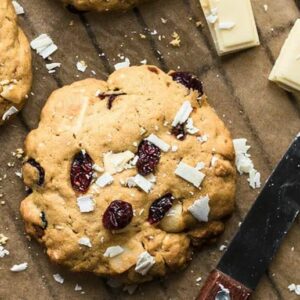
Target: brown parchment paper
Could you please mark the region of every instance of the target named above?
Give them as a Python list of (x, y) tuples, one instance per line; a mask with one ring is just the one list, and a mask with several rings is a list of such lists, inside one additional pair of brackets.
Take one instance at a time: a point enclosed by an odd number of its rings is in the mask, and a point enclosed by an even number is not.
[[(103, 300), (122, 299), (168, 299), (173, 300), (194, 299), (207, 275), (216, 265), (222, 254), (219, 250), (219, 246), (230, 241), (259, 191), (251, 190), (244, 176), (238, 178), (237, 205), (235, 214), (228, 220), (226, 230), (216, 244), (204, 247), (202, 251), (195, 253), (193, 261), (183, 272), (140, 286), (133, 295), (107, 287), (103, 280), (89, 274), (73, 274), (50, 263), (41, 246), (26, 237), (19, 213), (19, 204), (25, 194), (21, 179), (14, 174), (20, 170), (21, 162), (13, 157), (11, 152), (22, 146), (28, 131), (37, 126), (41, 109), (52, 90), (64, 85), (91, 76), (104, 79), (113, 69), (114, 64), (120, 61), (119, 54), (129, 58), (133, 66), (144, 60), (165, 70), (178, 69), (194, 72), (203, 80), (205, 89), (211, 103), (230, 129), (234, 137), (246, 137), (252, 147), (250, 151), (256, 167), (261, 172), (263, 183), (300, 128), (300, 100), (268, 82), (267, 77), (283, 43), (295, 20), (300, 17), (299, 7), (295, 0), (252, 0), (262, 46), (221, 58), (217, 57), (198, 0), (160, 0), (151, 2), (125, 13), (100, 14), (88, 13), (80, 16), (63, 9), (59, 1), (51, 0), (19, 0), (26, 13), (18, 18), (30, 40), (42, 33), (48, 33), (60, 49), (53, 55), (53, 62), (61, 62), (63, 66), (54, 74), (48, 74), (44, 60), (34, 53), (34, 82), (29, 101), (22, 113), (0, 129), (0, 177), (8, 176), (0, 182), (0, 193), (5, 204), (0, 206), (0, 232), (9, 237), (6, 247), (11, 254), (0, 260), (0, 299), (99, 299)], [(279, 251), (252, 298), (257, 300), (280, 299), (291, 300), (300, 298), (289, 292), (287, 286), (291, 283), (300, 284), (300, 223), (298, 219), (284, 241)], [(9, 270), (11, 265), (27, 261), (29, 268), (25, 272), (13, 273)], [(181, 46), (177, 48), (170, 45), (174, 30), (181, 38)], [(88, 66), (86, 73), (78, 72), (75, 65), (78, 60), (84, 60)], [(60, 285), (52, 277), (57, 272), (65, 278), (64, 284)], [(84, 295), (73, 290), (77, 283), (83, 287)], [(196, 279), (201, 276), (203, 281), (197, 287)], [(15, 162), (15, 167), (9, 167), (8, 162)], [(162, 23), (161, 18), (167, 19), (167, 24)], [(202, 22), (203, 26), (196, 26), (196, 22)], [(264, 4), (268, 5), (268, 11), (264, 10)]]

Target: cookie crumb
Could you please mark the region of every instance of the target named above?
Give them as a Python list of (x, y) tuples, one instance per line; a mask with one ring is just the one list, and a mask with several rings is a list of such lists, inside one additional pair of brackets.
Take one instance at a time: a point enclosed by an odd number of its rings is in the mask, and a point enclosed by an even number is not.
[(170, 44), (174, 47), (180, 47), (181, 43), (181, 41), (180, 37), (177, 32), (173, 32), (173, 34), (171, 35), (173, 39), (173, 40), (170, 41)]
[(7, 238), (4, 234), (0, 234), (0, 245), (5, 245), (8, 240), (8, 236)]

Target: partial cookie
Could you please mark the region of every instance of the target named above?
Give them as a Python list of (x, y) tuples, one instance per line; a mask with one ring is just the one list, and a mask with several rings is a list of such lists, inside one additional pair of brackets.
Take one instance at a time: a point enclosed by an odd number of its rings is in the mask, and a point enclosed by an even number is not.
[(1, 0), (0, 3), (0, 124), (9, 119), (10, 116), (18, 112), (23, 107), (31, 86), (32, 77), (31, 68), (31, 54), (29, 44), (23, 32), (17, 23), (17, 17), (13, 6), (11, 0)]
[(71, 5), (75, 8), (82, 11), (95, 10), (101, 12), (113, 10), (125, 10), (138, 4), (139, 3), (146, 1), (144, 0), (92, 0), (61, 0), (66, 4)]
[(83, 80), (57, 90), (49, 98), (42, 112), (39, 127), (28, 135), (25, 144), (26, 157), (23, 168), (24, 183), (33, 191), (21, 204), (21, 213), (25, 221), (26, 231), (44, 244), (50, 259), (75, 271), (89, 271), (98, 275), (116, 277), (128, 283), (146, 281), (158, 276), (164, 276), (168, 271), (182, 269), (190, 259), (192, 246), (199, 246), (221, 233), (224, 228), (222, 219), (233, 211), (236, 181), (236, 173), (234, 165), (234, 150), (230, 134), (209, 104), (202, 90), (201, 82), (188, 73), (178, 72), (167, 74), (153, 66), (142, 66), (121, 69), (113, 73), (106, 82), (94, 79)]

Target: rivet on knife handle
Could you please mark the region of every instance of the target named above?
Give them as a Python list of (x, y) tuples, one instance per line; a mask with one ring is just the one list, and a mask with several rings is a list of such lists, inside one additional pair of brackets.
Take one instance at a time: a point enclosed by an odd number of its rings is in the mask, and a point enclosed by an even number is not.
[(249, 298), (252, 292), (252, 291), (240, 283), (236, 281), (227, 275), (218, 270), (213, 270), (210, 274), (203, 287), (201, 290), (199, 295), (195, 300), (245, 300)]

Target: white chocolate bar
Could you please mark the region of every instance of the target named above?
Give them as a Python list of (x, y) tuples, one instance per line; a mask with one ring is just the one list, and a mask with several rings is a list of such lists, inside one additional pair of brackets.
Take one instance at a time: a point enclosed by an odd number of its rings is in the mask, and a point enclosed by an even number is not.
[(268, 79), (276, 83), (283, 88), (289, 91), (294, 92), (300, 92), (300, 18), (295, 23), (290, 33), (284, 44), (273, 68)]
[(250, 0), (200, 0), (201, 5), (214, 41), (218, 55), (223, 55), (259, 45), (260, 44), (255, 21)]

